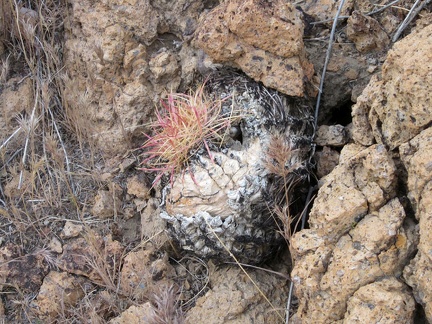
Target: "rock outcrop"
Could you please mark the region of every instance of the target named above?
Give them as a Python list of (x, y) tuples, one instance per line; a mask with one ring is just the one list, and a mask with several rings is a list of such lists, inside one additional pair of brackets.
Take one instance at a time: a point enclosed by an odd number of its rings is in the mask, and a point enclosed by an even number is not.
[(314, 72), (312, 64), (307, 61), (303, 41), (303, 32), (304, 26), (301, 13), (291, 4), (283, 1), (265, 2), (249, 0), (235, 0), (223, 2), (212, 11), (205, 16), (198, 26), (196, 33), (194, 44), (205, 51), (216, 63), (222, 63), (240, 68), (249, 76), (257, 81), (261, 81), (265, 86), (276, 89), (281, 92), (291, 96), (305, 96), (307, 83), (311, 80)]
[(393, 49), (389, 51), (388, 56), (382, 68), (382, 77), (375, 76), (359, 98), (357, 103), (353, 108), (353, 137), (355, 141), (364, 145), (370, 145), (375, 142), (382, 143), (393, 149), (406, 142), (418, 134), (422, 130), (428, 127), (432, 119), (432, 101), (431, 97), (432, 77), (432, 67), (430, 63), (432, 59), (432, 24), (422, 29), (409, 35), (402, 41), (395, 44)]
[[(431, 288), (429, 283), (431, 259), (430, 254), (431, 201), (430, 166), (432, 162), (431, 139), (431, 101), (430, 88), (432, 83), (431, 48), (432, 24), (427, 24), (393, 46), (383, 66), (382, 75), (373, 77), (353, 108), (353, 127), (352, 132), (355, 143), (347, 145), (342, 149), (339, 165), (323, 179), (309, 219), (310, 228), (295, 234), (291, 243), (291, 249), (295, 265), (292, 275), (299, 301), (299, 308), (294, 318), (299, 323), (340, 321), (346, 323), (378, 320), (388, 323), (401, 322), (408, 323), (414, 320), (415, 300), (424, 306), (426, 317), (431, 321)], [(396, 318), (393, 309), (398, 309)]]

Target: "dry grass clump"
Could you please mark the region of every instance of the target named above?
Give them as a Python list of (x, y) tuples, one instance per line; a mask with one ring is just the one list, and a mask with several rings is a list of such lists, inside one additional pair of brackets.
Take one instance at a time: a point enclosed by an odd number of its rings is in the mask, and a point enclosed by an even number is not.
[(167, 99), (161, 101), (161, 109), (157, 109), (156, 114), (157, 119), (150, 125), (154, 132), (154, 136), (146, 135), (148, 139), (142, 147), (145, 150), (142, 170), (150, 172), (157, 172), (157, 176), (154, 183), (158, 182), (164, 173), (170, 172), (172, 181), (174, 173), (180, 171), (181, 168), (187, 165), (193, 150), (204, 146), (210, 157), (212, 157), (209, 145), (211, 142), (222, 143), (226, 134), (225, 130), (234, 122), (240, 118), (239, 113), (232, 108), (230, 114), (223, 115), (222, 110), (222, 104), (228, 97), (224, 99), (215, 99), (211, 98), (205, 94), (205, 82), (193, 93), (188, 94), (176, 93), (172, 93), (168, 95)]
[(269, 206), (270, 210), (280, 221), (283, 225), (278, 229), (287, 242), (289, 242), (298, 225), (300, 220), (299, 215), (292, 215), (290, 211), (290, 206), (292, 202), (291, 193), (299, 179), (294, 172), (300, 166), (297, 162), (291, 165), (286, 165), (291, 161), (295, 160), (293, 157), (297, 154), (296, 150), (284, 139), (282, 134), (272, 136), (270, 140), (267, 150), (266, 158), (264, 162), (267, 170), (274, 175), (275, 179), (274, 187), (277, 188), (276, 197), (279, 197), (273, 206)]

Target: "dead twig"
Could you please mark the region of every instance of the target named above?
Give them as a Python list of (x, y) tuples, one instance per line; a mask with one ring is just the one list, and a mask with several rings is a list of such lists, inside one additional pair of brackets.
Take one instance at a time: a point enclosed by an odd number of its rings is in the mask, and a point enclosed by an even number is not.
[(416, 1), (403, 21), (395, 33), (392, 39), (392, 43), (396, 42), (402, 33), (406, 28), (418, 14), (423, 8), (431, 2), (431, 0), (425, 0), (419, 7), (419, 3), (422, 1), (420, 0), (416, 0)]

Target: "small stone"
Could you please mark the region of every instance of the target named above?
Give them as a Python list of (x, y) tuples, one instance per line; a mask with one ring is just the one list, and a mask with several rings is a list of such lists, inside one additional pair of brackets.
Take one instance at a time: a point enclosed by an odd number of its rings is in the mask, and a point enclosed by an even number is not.
[(45, 277), (36, 300), (35, 304), (39, 313), (42, 318), (48, 319), (51, 321), (55, 319), (61, 312), (64, 307), (74, 307), (80, 299), (84, 296), (84, 292), (82, 288), (83, 280), (77, 277), (67, 274), (69, 273), (63, 272), (52, 271)]
[(138, 198), (148, 199), (149, 197), (150, 190), (144, 181), (144, 173), (139, 173), (141, 174), (135, 175), (127, 180), (127, 192), (129, 195), (133, 195)]
[(121, 202), (119, 198), (114, 194), (110, 191), (106, 190), (99, 190), (97, 195), (95, 198), (95, 202), (92, 211), (93, 215), (99, 218), (104, 219), (110, 218), (114, 217), (116, 213), (120, 210)]
[(316, 144), (320, 146), (330, 146), (341, 147), (347, 143), (348, 139), (347, 133), (343, 125), (321, 125), (318, 129), (316, 136)]
[(79, 224), (76, 224), (70, 221), (66, 221), (66, 222), (60, 235), (63, 239), (71, 238), (79, 236), (83, 231), (83, 226)]
[(338, 165), (340, 156), (339, 152), (330, 148), (331, 147), (324, 146), (322, 151), (317, 152), (315, 153), (315, 157), (317, 165), (316, 167), (317, 171), (316, 171), (318, 178), (321, 178), (327, 175)]
[(62, 245), (60, 241), (57, 237), (53, 237), (48, 245), (48, 247), (50, 250), (55, 252), (59, 254), (63, 252), (63, 250)]
[(115, 318), (109, 321), (109, 324), (120, 324), (143, 323), (149, 323), (156, 318), (155, 312), (150, 302), (145, 303), (137, 306), (134, 305), (130, 307), (118, 316)]

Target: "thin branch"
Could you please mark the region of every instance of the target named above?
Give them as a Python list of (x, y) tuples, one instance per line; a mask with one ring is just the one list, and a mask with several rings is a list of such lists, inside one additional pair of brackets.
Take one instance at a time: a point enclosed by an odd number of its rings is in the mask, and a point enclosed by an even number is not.
[(418, 14), (423, 8), (431, 2), (431, 0), (426, 0), (419, 6), (418, 6), (421, 1), (422, 0), (416, 0), (416, 1), (403, 21), (395, 33), (392, 39), (393, 43), (397, 41), (401, 34), (405, 29), (412, 21)]

